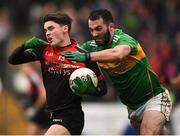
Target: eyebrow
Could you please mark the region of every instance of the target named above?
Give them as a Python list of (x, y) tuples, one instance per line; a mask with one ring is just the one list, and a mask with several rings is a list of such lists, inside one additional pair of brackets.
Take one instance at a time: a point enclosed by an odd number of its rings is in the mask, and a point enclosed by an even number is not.
[(46, 28), (47, 29), (48, 29), (54, 26), (51, 25)]
[(54, 26), (51, 25), (46, 28), (44, 28), (44, 31), (46, 31), (52, 27)]
[(97, 26), (94, 28), (89, 27), (89, 29), (94, 29), (92, 30), (97, 29), (103, 27), (101, 26)]

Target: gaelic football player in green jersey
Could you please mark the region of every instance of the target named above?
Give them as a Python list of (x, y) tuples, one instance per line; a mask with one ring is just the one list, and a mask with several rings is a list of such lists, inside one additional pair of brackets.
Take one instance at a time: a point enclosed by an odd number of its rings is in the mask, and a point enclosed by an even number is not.
[(107, 71), (116, 89), (119, 93), (120, 100), (127, 106), (128, 112), (128, 116), (133, 127), (135, 127), (140, 134), (168, 134), (167, 128), (165, 127), (165, 123), (169, 120), (172, 104), (169, 95), (168, 90), (162, 86), (157, 76), (149, 64), (145, 54), (139, 43), (133, 38), (124, 32), (120, 29), (115, 28), (114, 21), (112, 15), (108, 10), (104, 9), (100, 9), (91, 12), (88, 21), (89, 29), (93, 38), (93, 40), (85, 42), (81, 47), (89, 52), (85, 53), (77, 52), (64, 52), (61, 54), (70, 60), (77, 61), (97, 61), (101, 68)]

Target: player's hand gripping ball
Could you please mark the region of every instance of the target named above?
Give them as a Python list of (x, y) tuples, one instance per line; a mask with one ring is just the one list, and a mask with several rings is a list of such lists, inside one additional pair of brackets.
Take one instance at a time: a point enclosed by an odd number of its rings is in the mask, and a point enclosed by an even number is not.
[(80, 69), (76, 69), (71, 75), (69, 79), (69, 84), (71, 89), (75, 94), (79, 96), (94, 95), (96, 93), (96, 89), (98, 85), (98, 79), (96, 75), (91, 69), (87, 68), (78, 68)]

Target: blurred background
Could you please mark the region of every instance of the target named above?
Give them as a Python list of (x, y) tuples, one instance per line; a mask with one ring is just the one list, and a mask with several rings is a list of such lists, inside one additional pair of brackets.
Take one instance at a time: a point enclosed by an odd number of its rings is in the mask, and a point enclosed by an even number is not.
[[(33, 36), (36, 36), (44, 39), (42, 24), (42, 17), (46, 14), (60, 10), (69, 14), (73, 20), (72, 31), (71, 35), (81, 43), (91, 38), (88, 30), (87, 19), (90, 11), (99, 8), (106, 8), (111, 11), (115, 19), (117, 27), (121, 28), (125, 32), (137, 39), (144, 49), (153, 68), (160, 78), (162, 83), (169, 89), (173, 100), (173, 105), (174, 105), (170, 123), (168, 123), (170, 134), (180, 134), (180, 102), (179, 104), (180, 98), (180, 0), (106, 0), (35, 0), (1, 0), (0, 5), (0, 135), (11, 134), (27, 134), (27, 129), (29, 125), (29, 119), (27, 113), (31, 104), (31, 100), (29, 100), (29, 94), (32, 93), (32, 83), (20, 67), (22, 66), (12, 66), (7, 63), (8, 56), (12, 51), (13, 49), (22, 44), (23, 41)], [(88, 97), (84, 98), (83, 102), (83, 106), (85, 113), (85, 126), (83, 134), (134, 134), (133, 130), (129, 126), (129, 122), (127, 118), (126, 106), (122, 105), (117, 96), (115, 90), (112, 86), (110, 81), (107, 77), (108, 93), (104, 96), (100, 98)], [(40, 74), (40, 67), (38, 63), (32, 63), (31, 67), (35, 70), (37, 74)]]

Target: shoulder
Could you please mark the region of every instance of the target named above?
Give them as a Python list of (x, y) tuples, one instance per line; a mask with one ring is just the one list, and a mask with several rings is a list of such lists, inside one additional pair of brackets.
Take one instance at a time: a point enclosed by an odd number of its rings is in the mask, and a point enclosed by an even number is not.
[(53, 48), (49, 43), (46, 47), (45, 46), (41, 52), (41, 56), (43, 56), (50, 53), (50, 52), (54, 52), (54, 49)]
[(71, 43), (75, 45), (79, 43), (73, 38), (70, 38)]
[(115, 45), (129, 45), (130, 46), (132, 50), (131, 49), (131, 54), (136, 54), (138, 49), (138, 45), (139, 45), (138, 41), (131, 36), (125, 33), (120, 29), (115, 29), (115, 33), (113, 39), (113, 43), (114, 41)]
[(98, 47), (98, 46), (95, 41), (96, 40), (89, 40), (91, 41), (87, 41), (82, 44), (82, 46), (87, 46), (94, 47)]
[(136, 40), (131, 36), (125, 33), (120, 29), (115, 29), (115, 33), (113, 37), (113, 42), (117, 42), (117, 44), (129, 44), (127, 45), (132, 44), (136, 44), (134, 45), (138, 44), (138, 41)]
[(118, 40), (122, 39), (120, 40), (124, 39), (128, 39), (135, 40), (133, 37), (128, 34), (124, 32), (120, 29), (115, 29), (115, 33), (113, 39), (118, 39)]
[(92, 51), (97, 50), (95, 49), (99, 47), (98, 46), (95, 41), (96, 40), (91, 40), (86, 42), (85, 42), (82, 44), (81, 45), (82, 48), (88, 51)]

